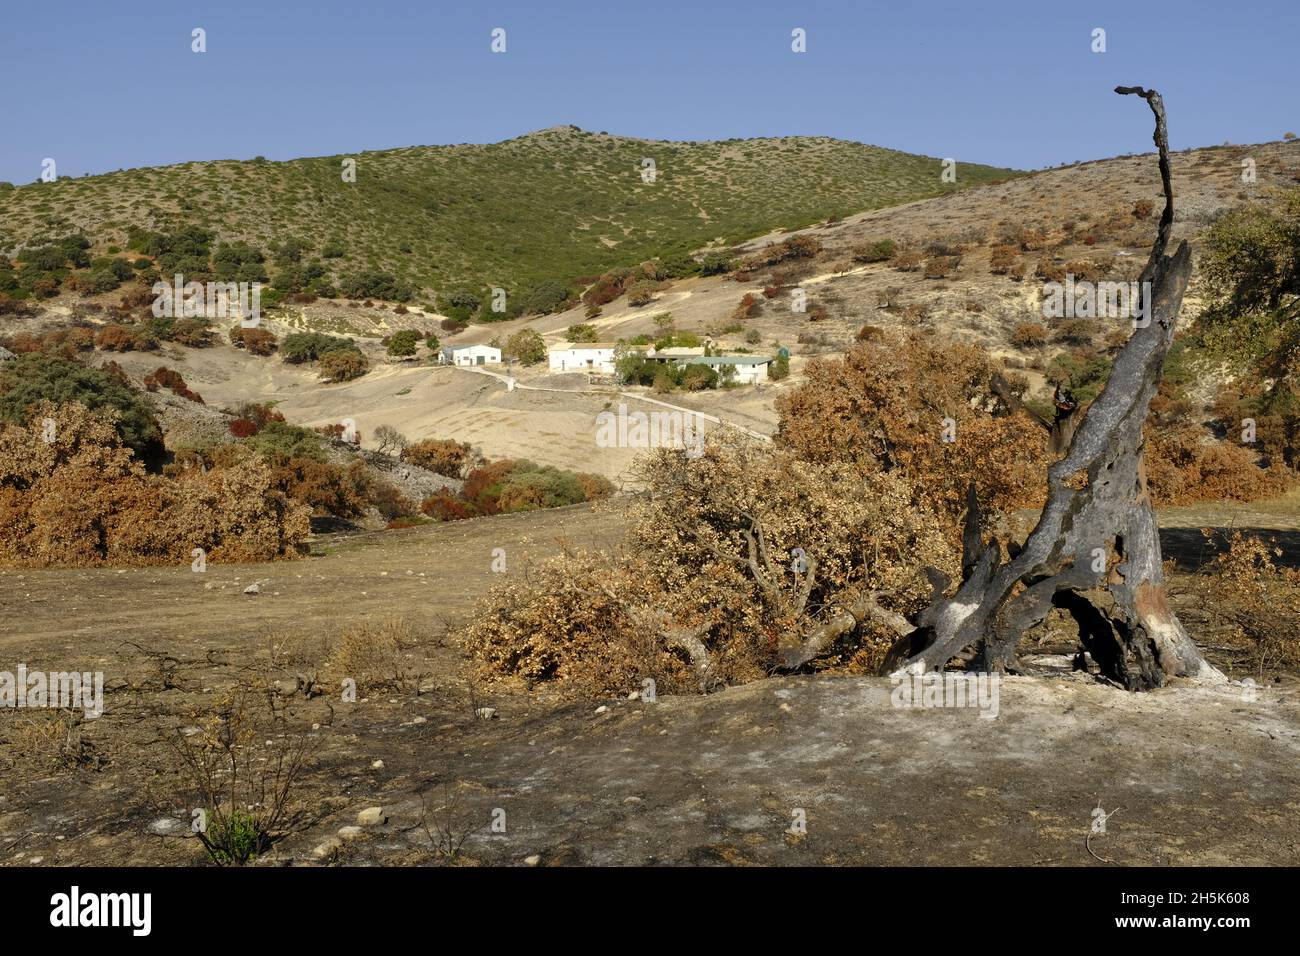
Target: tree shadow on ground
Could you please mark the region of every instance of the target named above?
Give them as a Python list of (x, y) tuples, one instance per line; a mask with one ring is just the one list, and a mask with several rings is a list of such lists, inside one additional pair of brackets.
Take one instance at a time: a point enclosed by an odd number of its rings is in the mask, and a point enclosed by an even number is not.
[(1241, 533), (1243, 537), (1258, 537), (1281, 550), (1282, 554), (1276, 558), (1277, 565), (1300, 569), (1300, 531), (1273, 528), (1229, 527), (1212, 527), (1208, 536), (1199, 528), (1181, 528), (1161, 528), (1160, 535), (1162, 554), (1165, 559), (1174, 559), (1178, 570), (1182, 572), (1196, 572), (1227, 549), (1229, 540), (1234, 533)]

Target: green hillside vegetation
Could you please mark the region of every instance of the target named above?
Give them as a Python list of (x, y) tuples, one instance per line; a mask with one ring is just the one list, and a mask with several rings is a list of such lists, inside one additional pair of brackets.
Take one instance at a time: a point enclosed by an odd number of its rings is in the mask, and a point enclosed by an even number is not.
[[(0, 260), (21, 260), (20, 250), (42, 248), (38, 264), (53, 273), (90, 265), (88, 251), (50, 247), (71, 236), (89, 238), (96, 260), (77, 288), (87, 294), (128, 277), (130, 263), (118, 252), (153, 254), (164, 275), (171, 263), (214, 256), (214, 271), (249, 281), (269, 276), (284, 290), (336, 291), (345, 296), (421, 301), (500, 286), (541, 312), (564, 300), (580, 278), (654, 257), (677, 257), (710, 243), (732, 243), (780, 227), (793, 228), (1015, 175), (1014, 171), (960, 163), (956, 185), (941, 183), (941, 160), (828, 138), (795, 137), (709, 142), (665, 142), (620, 138), (564, 126), (495, 144), (418, 147), (280, 162), (227, 160), (137, 169), (0, 190)], [(195, 236), (191, 251), (154, 240), (158, 236)], [(345, 158), (356, 159), (355, 183), (343, 181)], [(655, 182), (644, 182), (642, 160), (655, 161)], [(12, 278), (10, 293), (32, 286)]]

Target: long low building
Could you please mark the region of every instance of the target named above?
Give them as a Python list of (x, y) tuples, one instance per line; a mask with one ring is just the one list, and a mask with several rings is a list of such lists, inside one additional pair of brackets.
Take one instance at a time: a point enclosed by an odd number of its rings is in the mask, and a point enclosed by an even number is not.
[(615, 372), (615, 355), (616, 343), (608, 342), (582, 343), (561, 342), (548, 346), (549, 371), (554, 372), (583, 371), (600, 372), (610, 374)]
[(500, 364), (502, 360), (502, 354), (500, 349), (489, 345), (481, 344), (446, 345), (441, 349), (440, 358), (441, 363), (459, 366), (467, 366), (491, 364)]
[(768, 380), (768, 367), (773, 361), (772, 357), (751, 355), (723, 355), (721, 356), (694, 356), (680, 361), (681, 365), (705, 365), (712, 368), (720, 375), (726, 377), (725, 369), (735, 368), (733, 381), (739, 384), (754, 384)]

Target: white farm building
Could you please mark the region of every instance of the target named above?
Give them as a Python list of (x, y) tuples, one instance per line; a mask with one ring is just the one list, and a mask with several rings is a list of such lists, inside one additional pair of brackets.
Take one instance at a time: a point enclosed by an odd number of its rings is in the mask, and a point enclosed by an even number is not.
[(461, 366), (469, 366), (491, 364), (500, 364), (502, 360), (502, 354), (500, 349), (489, 345), (479, 344), (444, 346), (441, 351), (440, 363)]
[(548, 346), (549, 371), (554, 372), (579, 371), (600, 372), (610, 374), (615, 372), (615, 343), (583, 343), (561, 342)]
[[(698, 364), (706, 365), (725, 378), (730, 378), (737, 384), (755, 384), (768, 380), (768, 367), (774, 359), (768, 357), (745, 355), (726, 355), (724, 356), (698, 356), (687, 359), (680, 363), (685, 365)], [(734, 368), (734, 372), (726, 371)]]

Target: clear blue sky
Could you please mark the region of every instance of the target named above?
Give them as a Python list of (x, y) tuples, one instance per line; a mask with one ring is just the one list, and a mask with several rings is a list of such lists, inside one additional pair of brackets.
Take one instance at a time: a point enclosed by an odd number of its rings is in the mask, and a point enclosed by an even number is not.
[[(1173, 147), (1269, 141), (1300, 127), (1300, 0), (1125, 2), (894, 0), (576, 2), (461, 0), (224, 0), (197, 3), (184, 0), (4, 0), (0, 17), (0, 86), (4, 99), (0, 138), (0, 181), (32, 182), (45, 156), (56, 158), (60, 176), (213, 158), (288, 158), (421, 144), (497, 141), (547, 126), (566, 124), (647, 138), (702, 139), (793, 134), (822, 134), (971, 162), (1030, 168), (1150, 149), (1150, 120), (1145, 109), (1110, 92), (1117, 83), (1156, 86), (1166, 95)], [(507, 53), (492, 54), (489, 33), (495, 26), (507, 30)], [(191, 29), (206, 29), (207, 53), (191, 53)], [(1107, 30), (1107, 53), (1091, 53), (1091, 30)], [(807, 53), (790, 52), (794, 27), (807, 30)]]

